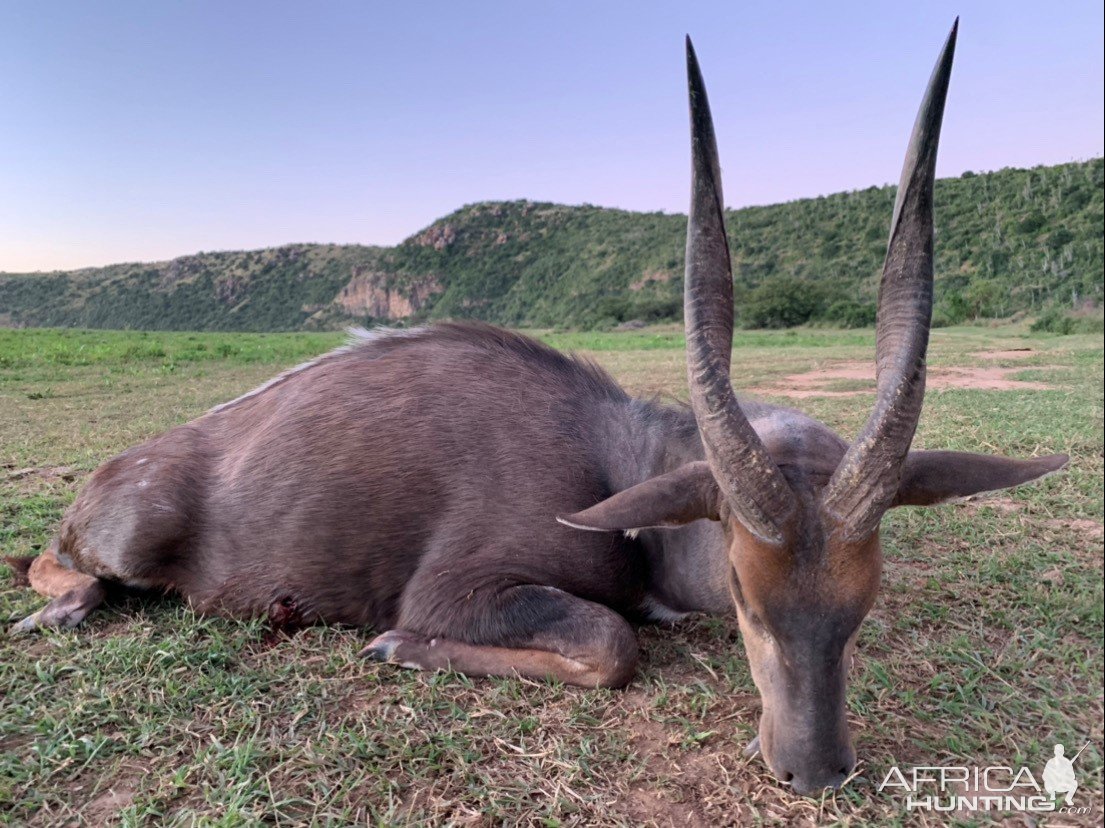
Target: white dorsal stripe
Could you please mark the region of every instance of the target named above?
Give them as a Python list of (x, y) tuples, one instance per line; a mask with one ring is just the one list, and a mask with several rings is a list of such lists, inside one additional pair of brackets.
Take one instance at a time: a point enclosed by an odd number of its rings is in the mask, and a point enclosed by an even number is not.
[(271, 388), (282, 383), (288, 379), (320, 364), (339, 356), (386, 339), (411, 338), (419, 335), (428, 329), (421, 327), (405, 329), (378, 327), (370, 329), (357, 326), (345, 329), (350, 341), (345, 344), (313, 359), (286, 370), (255, 388), (229, 401), (215, 406), (208, 410), (207, 414), (214, 414), (235, 406), (249, 399), (255, 398)]

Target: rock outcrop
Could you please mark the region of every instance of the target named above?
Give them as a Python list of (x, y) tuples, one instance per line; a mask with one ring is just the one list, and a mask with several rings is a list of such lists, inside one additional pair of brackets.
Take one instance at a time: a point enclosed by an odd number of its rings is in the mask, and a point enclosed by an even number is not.
[(443, 291), (439, 281), (435, 276), (416, 277), (405, 281), (401, 286), (396, 284), (394, 275), (381, 272), (360, 272), (355, 270), (353, 278), (342, 289), (334, 301), (346, 315), (357, 317), (369, 317), (394, 321), (410, 317), (422, 308), (430, 297)]

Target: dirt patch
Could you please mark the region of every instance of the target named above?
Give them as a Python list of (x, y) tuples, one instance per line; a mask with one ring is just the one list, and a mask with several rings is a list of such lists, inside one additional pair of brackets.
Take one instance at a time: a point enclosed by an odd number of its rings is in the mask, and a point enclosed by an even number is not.
[(972, 356), (990, 361), (1026, 359), (1036, 355), (1037, 352), (1030, 348), (1017, 348), (1002, 350), (986, 350), (972, 353)]
[(51, 467), (31, 467), (13, 470), (8, 472), (8, 480), (20, 480), (28, 478), (33, 478), (49, 482), (60, 480), (69, 482), (75, 479), (77, 471), (73, 466), (53, 466)]
[[(637, 707), (639, 713), (628, 718), (631, 747), (643, 761), (645, 777), (634, 782), (620, 798), (620, 808), (636, 825), (663, 826), (705, 826), (710, 823), (693, 803), (694, 799), (681, 783), (685, 775), (682, 768), (671, 761), (672, 746), (679, 738), (663, 724), (648, 718), (646, 694), (638, 690), (630, 690), (634, 697), (626, 699), (627, 707)], [(684, 801), (673, 801), (672, 796)], [(668, 781), (666, 785), (661, 783), (662, 779)], [(674, 779), (666, 779), (670, 775), (674, 775)]]
[(29, 497), (47, 491), (55, 491), (61, 489), (74, 489), (79, 479), (83, 479), (87, 475), (85, 471), (68, 466), (55, 466), (18, 468), (9, 466), (0, 468), (0, 483), (9, 482), (21, 497)]
[(987, 507), (1001, 512), (1010, 513), (1020, 512), (1024, 510), (1023, 504), (1009, 497), (999, 496), (987, 496), (986, 494), (969, 498), (966, 502), (970, 505), (978, 507)]
[[(1061, 518), (1052, 518), (1041, 521), (1043, 525), (1054, 530), (1072, 532), (1086, 539), (1100, 542), (1105, 536), (1105, 526), (1100, 521), (1084, 518), (1065, 519)], [(1000, 512), (1013, 514), (1025, 512), (1025, 504), (1010, 497), (985, 494), (969, 498), (963, 503), (969, 508), (986, 507)]]
[(1052, 519), (1044, 522), (1051, 528), (1067, 530), (1075, 532), (1084, 537), (1100, 541), (1105, 537), (1105, 526), (1100, 522), (1090, 519), (1073, 519), (1069, 520), (1059, 519)]
[[(793, 398), (824, 397), (852, 397), (872, 394), (875, 387), (875, 367), (873, 362), (843, 362), (807, 372), (789, 375), (775, 381), (771, 384), (751, 389), (750, 393)], [(928, 368), (926, 386), (931, 389), (963, 388), (977, 390), (1051, 390), (1053, 386), (1040, 382), (1013, 379), (1009, 376), (1025, 369), (1017, 367), (977, 366), (970, 367), (952, 366), (940, 366)], [(870, 387), (866, 389), (837, 390), (832, 387), (843, 382), (867, 382)], [(1039, 370), (1051, 370), (1056, 366), (1039, 366)]]
[(131, 805), (137, 792), (136, 779), (127, 778), (119, 781), (106, 790), (100, 793), (88, 802), (80, 812), (82, 825), (99, 826), (111, 824), (117, 821), (118, 815), (121, 811)]
[(647, 759), (666, 756), (672, 737), (664, 725), (646, 717), (647, 713), (643, 715), (639, 714), (629, 720), (630, 741), (636, 751)]
[[(620, 701), (617, 717), (627, 730), (629, 748), (634, 757), (627, 766), (634, 768), (615, 803), (613, 811), (628, 818), (630, 824), (655, 826), (773, 824), (814, 824), (813, 820), (790, 819), (804, 804), (773, 782), (760, 757), (744, 757), (742, 749), (753, 732), (760, 708), (758, 695), (736, 691), (728, 681), (716, 678), (706, 664), (695, 664), (696, 672), (686, 683), (712, 686), (714, 692), (705, 697), (686, 690), (675, 690), (660, 704), (654, 690), (631, 686)], [(750, 798), (737, 804), (731, 799), (734, 791), (750, 791)], [(673, 682), (672, 687), (686, 685), (682, 682)], [(720, 637), (713, 631), (715, 646)], [(688, 726), (697, 718), (699, 726)]]
[(633, 787), (624, 797), (621, 803), (622, 808), (636, 825), (681, 828), (685, 826), (707, 826), (707, 821), (691, 805), (683, 803), (674, 803), (643, 787)]

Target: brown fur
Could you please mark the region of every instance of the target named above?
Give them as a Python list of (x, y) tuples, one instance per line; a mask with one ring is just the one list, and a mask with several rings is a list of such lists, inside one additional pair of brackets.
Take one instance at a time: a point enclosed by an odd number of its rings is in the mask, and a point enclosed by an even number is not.
[(11, 577), (12, 585), (18, 587), (26, 587), (30, 586), (29, 572), (30, 568), (37, 556), (15, 557), (5, 555), (2, 559), (7, 566), (11, 569)]
[(32, 559), (27, 572), (29, 585), (38, 593), (51, 598), (56, 598), (74, 589), (85, 587), (95, 579), (88, 575), (63, 566), (59, 561), (53, 549), (47, 549), (44, 553)]
[[(179, 593), (203, 611), (269, 618), (274, 628), (287, 631), (316, 621), (401, 629), (428, 638), (447, 636), (461, 644), (550, 649), (594, 639), (588, 669), (586, 681), (627, 681), (636, 658), (635, 640), (622, 615), (639, 615), (648, 568), (639, 542), (582, 533), (556, 523), (555, 513), (575, 511), (647, 476), (648, 470), (618, 466), (619, 436), (665, 427), (670, 415), (630, 399), (602, 370), (518, 335), (485, 325), (448, 325), (367, 340), (123, 453), (98, 468), (63, 519), (57, 540), (58, 555), (72, 568), (59, 567), (54, 556), (44, 556), (30, 568)], [(684, 413), (675, 419), (693, 444), (694, 432)], [(600, 665), (613, 660), (623, 667), (605, 673)], [(584, 674), (564, 668), (563, 681)]]

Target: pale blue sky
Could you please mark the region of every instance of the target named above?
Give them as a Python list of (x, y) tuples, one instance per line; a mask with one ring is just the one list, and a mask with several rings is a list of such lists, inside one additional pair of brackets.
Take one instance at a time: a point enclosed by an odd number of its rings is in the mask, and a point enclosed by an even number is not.
[(255, 248), (297, 241), (393, 244), (455, 208), (475, 201), (519, 198), (684, 212), (690, 186), (682, 35), (693, 37), (712, 98), (730, 206), (770, 203), (896, 181), (909, 129), (932, 64), (956, 13), (963, 19), (942, 144), (939, 175), (1101, 156), (1103, 147), (1103, 23), (1101, 2), (754, 3), (750, 2), (589, 3), (79, 2), (0, 2), (0, 270), (25, 271), (168, 258), (201, 250)]

